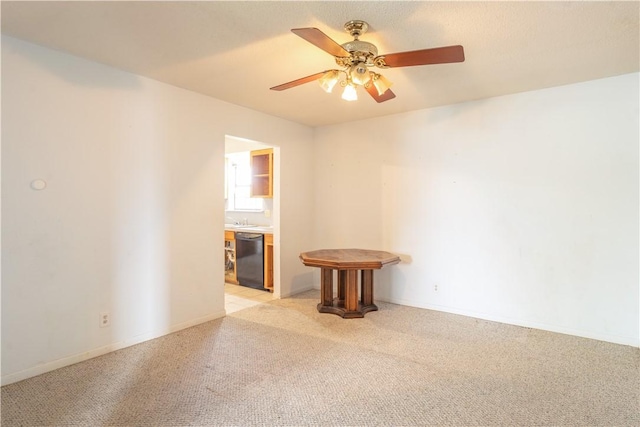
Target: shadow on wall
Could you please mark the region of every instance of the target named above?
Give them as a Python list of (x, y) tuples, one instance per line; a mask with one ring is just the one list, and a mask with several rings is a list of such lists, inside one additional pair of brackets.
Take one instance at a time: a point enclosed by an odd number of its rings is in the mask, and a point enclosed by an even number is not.
[[(60, 79), (76, 85), (91, 87), (126, 89), (136, 89), (142, 86), (140, 77), (134, 74), (106, 68), (101, 64), (76, 57), (71, 61), (67, 61), (65, 54), (54, 50), (44, 49), (37, 45), (20, 40), (20, 49), (14, 49), (13, 45), (19, 40), (3, 35), (2, 40), (2, 55), (19, 55), (30, 62), (38, 65), (40, 69), (46, 70)], [(82, 66), (78, 67), (79, 61), (82, 61)]]
[(407, 280), (402, 268), (400, 266), (404, 261), (403, 261), (397, 266), (391, 266), (383, 268), (384, 269), (374, 271), (374, 304), (376, 300), (387, 302), (389, 302), (401, 295), (404, 295), (407, 288)]
[[(303, 292), (315, 288), (319, 289), (319, 275), (317, 275), (318, 281), (318, 285), (315, 287), (316, 281), (316, 276), (313, 271), (309, 271), (308, 273), (304, 273), (293, 276), (292, 281), (292, 285), (290, 289), (296, 289), (296, 293)], [(282, 297), (288, 297), (291, 295), (282, 295)]]

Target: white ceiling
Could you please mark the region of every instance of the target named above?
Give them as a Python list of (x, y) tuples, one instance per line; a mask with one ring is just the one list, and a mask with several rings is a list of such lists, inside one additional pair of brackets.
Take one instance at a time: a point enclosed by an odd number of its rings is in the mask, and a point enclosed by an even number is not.
[[(273, 2), (269, 1), (245, 2), (206, 1), (202, 2), (16, 2), (2, 1), (1, 22), (3, 33), (112, 66), (223, 100), (311, 126), (316, 126), (356, 120), (635, 72), (639, 71), (639, 5), (638, 1), (620, 2), (367, 2)], [(366, 20), (371, 28), (361, 39), (376, 44), (381, 54), (460, 44), (464, 46), (466, 61), (462, 63), (387, 69), (382, 72), (394, 85), (395, 99), (378, 104), (360, 88), (358, 102), (343, 102), (338, 91), (328, 95), (314, 82), (281, 92), (271, 91), (270, 87), (331, 68), (337, 68), (332, 56), (290, 32), (290, 28), (317, 27), (340, 44), (352, 39), (343, 29), (344, 23), (353, 19)]]

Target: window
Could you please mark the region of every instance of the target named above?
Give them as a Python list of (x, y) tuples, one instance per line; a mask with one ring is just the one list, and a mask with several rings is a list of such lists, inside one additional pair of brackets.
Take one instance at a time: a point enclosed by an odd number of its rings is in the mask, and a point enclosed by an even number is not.
[(251, 190), (251, 175), (250, 156), (249, 152), (242, 152), (238, 153), (230, 153), (225, 156), (226, 182), (226, 211), (264, 211), (263, 198), (250, 198)]

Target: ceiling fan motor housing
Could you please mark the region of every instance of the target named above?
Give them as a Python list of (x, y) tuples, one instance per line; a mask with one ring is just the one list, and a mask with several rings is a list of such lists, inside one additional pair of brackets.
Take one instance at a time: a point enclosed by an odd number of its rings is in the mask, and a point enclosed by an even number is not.
[(370, 66), (373, 65), (373, 60), (378, 54), (377, 47), (371, 43), (358, 40), (354, 40), (340, 45), (351, 54), (349, 58), (342, 58), (336, 57), (336, 62), (342, 66), (349, 66), (355, 63), (363, 62)]
[(338, 65), (348, 67), (362, 62), (368, 66), (373, 66), (373, 59), (377, 56), (378, 52), (377, 47), (371, 43), (359, 40), (358, 38), (368, 30), (369, 26), (365, 21), (357, 20), (352, 20), (345, 23), (344, 28), (354, 39), (341, 45), (344, 49), (350, 53), (350, 57), (336, 57), (336, 61)]

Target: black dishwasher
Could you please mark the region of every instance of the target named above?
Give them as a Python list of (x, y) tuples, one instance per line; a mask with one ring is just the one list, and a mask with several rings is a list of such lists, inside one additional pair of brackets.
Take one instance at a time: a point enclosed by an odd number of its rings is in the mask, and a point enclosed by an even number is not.
[(264, 290), (264, 238), (263, 234), (253, 233), (236, 232), (236, 270), (238, 283), (243, 286)]

